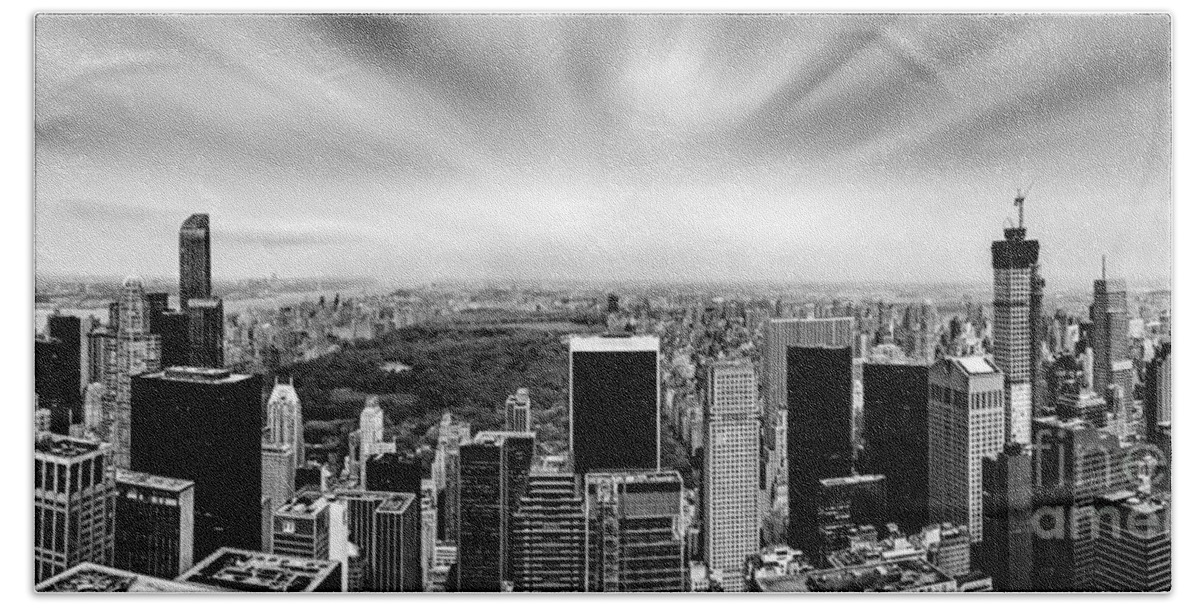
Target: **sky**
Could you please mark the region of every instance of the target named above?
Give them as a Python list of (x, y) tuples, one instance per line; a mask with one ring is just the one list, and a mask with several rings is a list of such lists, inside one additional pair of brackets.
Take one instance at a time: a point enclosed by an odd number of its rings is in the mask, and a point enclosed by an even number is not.
[(42, 15), (35, 24), (35, 260), (38, 275), (175, 275), (178, 225), (193, 212), (211, 214), (214, 279), (353, 275), (411, 284), (449, 280), (570, 280), (987, 283), (991, 276), (989, 246), (1017, 216), (1012, 201), (1019, 189), (1028, 189), (1025, 216), (1030, 238), (1040, 239), (1047, 288), (1087, 286), (1107, 254), (1109, 274), (1139, 281), (1170, 280), (1172, 259), (1171, 124), (1171, 21), (1166, 15), (346, 15)]

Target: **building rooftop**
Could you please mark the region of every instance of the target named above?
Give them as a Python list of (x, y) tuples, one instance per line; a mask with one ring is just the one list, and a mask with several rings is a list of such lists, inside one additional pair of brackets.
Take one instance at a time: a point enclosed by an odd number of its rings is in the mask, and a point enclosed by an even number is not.
[(947, 359), (958, 365), (966, 374), (971, 375), (988, 374), (1001, 373), (999, 368), (992, 362), (983, 356), (970, 356), (968, 357), (955, 357)]
[(275, 515), (296, 516), (314, 516), (328, 507), (330, 501), (328, 497), (316, 491), (303, 491), (275, 511)]
[(408, 493), (391, 493), (389, 497), (376, 508), (376, 512), (389, 512), (400, 513), (405, 511), (415, 501), (415, 495)]
[(819, 481), (820, 485), (827, 488), (829, 487), (851, 485), (860, 483), (883, 482), (886, 477), (881, 474), (856, 474), (848, 476), (833, 478), (826, 478)]
[(136, 485), (171, 491), (180, 492), (194, 485), (194, 481), (153, 475), (146, 473), (117, 468), (116, 473), (116, 480), (118, 484)]
[(954, 586), (954, 579), (935, 567), (923, 558), (915, 557), (875, 564), (820, 570), (759, 580), (758, 585), (766, 592), (899, 592), (915, 590), (933, 585), (949, 583)]
[(246, 374), (236, 374), (227, 369), (210, 368), (186, 366), (175, 366), (156, 373), (147, 374), (146, 377), (157, 377), (171, 380), (195, 382), (216, 383), (230, 383), (239, 381), (252, 377)]
[(219, 589), (198, 584), (161, 579), (137, 573), (85, 562), (72, 567), (63, 572), (44, 581), (35, 587), (36, 592), (78, 593), (93, 592), (109, 593), (124, 592), (172, 593), (189, 592), (211, 592)]
[(35, 451), (40, 455), (71, 459), (102, 449), (102, 443), (66, 436), (49, 433), (43, 433), (35, 437)]
[(339, 568), (339, 562), (277, 555), (226, 547), (216, 551), (177, 579), (181, 582), (193, 583), (240, 591), (302, 592), (313, 591)]
[(655, 336), (632, 336), (620, 337), (598, 336), (572, 336), (569, 340), (569, 348), (571, 352), (619, 352), (660, 351), (660, 339)]

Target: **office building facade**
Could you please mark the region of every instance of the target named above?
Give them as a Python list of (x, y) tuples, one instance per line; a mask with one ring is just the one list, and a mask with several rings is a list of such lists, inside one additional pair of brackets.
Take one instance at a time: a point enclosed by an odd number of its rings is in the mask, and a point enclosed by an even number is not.
[(759, 478), (760, 428), (758, 405), (758, 380), (752, 363), (742, 362), (715, 362), (708, 373), (704, 482), (705, 555), (709, 567), (722, 573), (722, 587), (727, 591), (741, 591), (743, 584), (742, 570), (746, 557), (758, 552), (760, 535), (759, 498)]
[(155, 577), (173, 579), (189, 569), (193, 563), (194, 505), (194, 484), (188, 480), (169, 478), (117, 468), (115, 479), (115, 494), (114, 567)]
[(569, 408), (570, 426), (569, 447), (577, 473), (584, 474), (593, 470), (658, 469), (660, 465), (660, 401), (659, 338), (646, 336), (606, 337), (574, 337), (569, 340)]
[(48, 433), (35, 436), (34, 515), (34, 566), (35, 582), (41, 582), (83, 562), (111, 565), (113, 560), (115, 519), (114, 504), (115, 483), (109, 445)]

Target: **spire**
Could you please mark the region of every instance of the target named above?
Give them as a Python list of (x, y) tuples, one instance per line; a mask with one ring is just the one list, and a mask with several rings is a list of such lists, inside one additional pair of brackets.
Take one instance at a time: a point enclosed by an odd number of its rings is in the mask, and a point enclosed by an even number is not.
[(1102, 254), (1102, 274), (1101, 281), (1106, 280), (1106, 256)]

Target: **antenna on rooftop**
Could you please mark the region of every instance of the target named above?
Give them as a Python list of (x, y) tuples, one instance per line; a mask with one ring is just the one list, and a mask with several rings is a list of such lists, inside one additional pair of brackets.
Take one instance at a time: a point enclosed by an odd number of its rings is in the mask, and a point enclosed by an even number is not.
[(1023, 228), (1023, 217), (1024, 205), (1026, 198), (1034, 183), (1032, 180), (1025, 188), (1018, 189), (1016, 197), (1014, 199), (1014, 206), (1018, 207), (1018, 228)]

